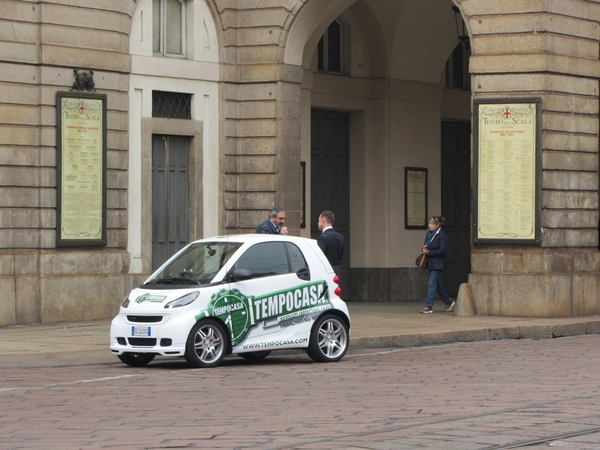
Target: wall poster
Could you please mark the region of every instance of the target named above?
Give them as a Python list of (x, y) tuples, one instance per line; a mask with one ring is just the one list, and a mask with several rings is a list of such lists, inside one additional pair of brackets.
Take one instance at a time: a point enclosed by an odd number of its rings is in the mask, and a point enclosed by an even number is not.
[(428, 209), (427, 198), (427, 168), (405, 167), (405, 229), (428, 229), (428, 220), (427, 213)]
[(57, 246), (106, 246), (106, 241), (106, 95), (77, 92), (57, 92)]
[(541, 99), (494, 99), (492, 100), (475, 100), (474, 105), (474, 221), (474, 244), (512, 244), (517, 245), (541, 243), (540, 227), (541, 133)]

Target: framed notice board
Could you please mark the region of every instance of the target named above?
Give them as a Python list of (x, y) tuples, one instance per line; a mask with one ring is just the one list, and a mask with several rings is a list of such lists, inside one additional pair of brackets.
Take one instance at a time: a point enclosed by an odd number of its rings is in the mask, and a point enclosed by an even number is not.
[(106, 104), (107, 98), (105, 94), (74, 92), (58, 92), (56, 97), (57, 105), (57, 246), (106, 246)]
[(537, 245), (541, 243), (540, 221), (541, 171), (541, 138), (542, 114), (541, 99), (505, 99), (475, 100), (474, 106), (474, 244), (483, 244), (522, 245), (526, 244)]
[(427, 168), (405, 167), (405, 229), (428, 229), (428, 220), (427, 213), (428, 209), (427, 196)]

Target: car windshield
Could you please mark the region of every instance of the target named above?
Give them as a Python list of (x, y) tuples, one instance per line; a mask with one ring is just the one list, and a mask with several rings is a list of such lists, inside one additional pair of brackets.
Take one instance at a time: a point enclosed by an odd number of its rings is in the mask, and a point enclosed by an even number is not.
[(198, 285), (211, 283), (214, 277), (229, 259), (242, 244), (229, 242), (203, 242), (190, 245), (174, 259), (154, 274), (144, 285), (146, 286), (151, 284), (156, 285)]

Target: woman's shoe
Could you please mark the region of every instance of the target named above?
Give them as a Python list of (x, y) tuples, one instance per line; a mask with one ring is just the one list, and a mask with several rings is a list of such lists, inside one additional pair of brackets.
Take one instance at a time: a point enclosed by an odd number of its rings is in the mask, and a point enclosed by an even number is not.
[(426, 314), (433, 313), (433, 312), (432, 308), (426, 307), (424, 307), (420, 312), (424, 314)]
[(453, 307), (454, 307), (456, 302), (454, 301), (450, 302), (452, 303), (446, 305), (445, 312), (449, 312), (452, 311)]

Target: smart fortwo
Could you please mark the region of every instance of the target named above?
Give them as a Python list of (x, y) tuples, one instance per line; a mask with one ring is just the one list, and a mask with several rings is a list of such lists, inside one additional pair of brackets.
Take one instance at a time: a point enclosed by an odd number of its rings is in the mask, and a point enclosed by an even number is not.
[(157, 356), (183, 356), (191, 366), (207, 368), (219, 365), (228, 354), (233, 353), (250, 360), (259, 360), (268, 356), (273, 350), (302, 348), (316, 362), (336, 362), (344, 356), (349, 346), (350, 317), (346, 304), (341, 300), (337, 277), (315, 240), (277, 235), (255, 234), (217, 237), (193, 242), (174, 255), (143, 284), (128, 295), (111, 325), (110, 348), (126, 365), (139, 366), (147, 365)]

